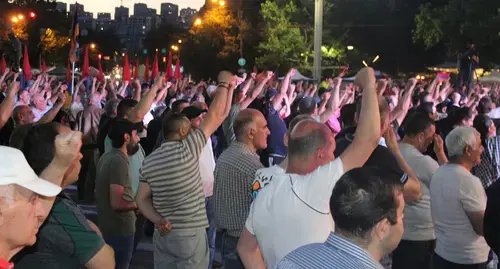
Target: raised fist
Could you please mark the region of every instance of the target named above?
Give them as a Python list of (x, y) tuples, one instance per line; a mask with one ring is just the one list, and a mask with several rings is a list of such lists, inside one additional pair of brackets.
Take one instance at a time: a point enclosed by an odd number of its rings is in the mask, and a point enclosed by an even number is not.
[(363, 67), (357, 74), (355, 78), (355, 84), (359, 85), (363, 90), (370, 87), (374, 87), (376, 82), (376, 81), (373, 68), (369, 67)]

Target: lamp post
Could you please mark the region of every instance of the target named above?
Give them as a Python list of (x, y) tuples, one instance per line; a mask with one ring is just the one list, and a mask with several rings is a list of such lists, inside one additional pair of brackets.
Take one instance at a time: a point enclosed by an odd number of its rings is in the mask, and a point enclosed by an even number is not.
[(315, 19), (314, 28), (314, 61), (313, 78), (318, 81), (321, 77), (321, 53), (322, 39), (323, 17), (323, 8), (324, 4), (323, 0), (315, 0), (315, 16), (314, 21)]

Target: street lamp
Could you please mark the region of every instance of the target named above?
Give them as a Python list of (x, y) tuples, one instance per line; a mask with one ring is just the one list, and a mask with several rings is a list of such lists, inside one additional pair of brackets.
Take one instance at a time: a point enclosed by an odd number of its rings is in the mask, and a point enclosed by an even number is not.
[(354, 50), (354, 46), (350, 45), (348, 47), (347, 45), (347, 50), (351, 51)]
[(11, 21), (14, 23), (20, 22), (19, 21), (18, 17), (14, 16), (15, 17), (12, 17)]
[(35, 19), (36, 15), (34, 12), (30, 12), (29, 15), (29, 17), (33, 19), (34, 17)]
[(24, 15), (20, 14), (19, 14), (17, 18), (20, 20), (23, 20), (24, 19)]
[(93, 51), (96, 47), (96, 44), (95, 43), (91, 43), (90, 46), (90, 47)]
[(194, 22), (194, 25), (197, 26), (201, 25), (202, 24), (202, 20), (200, 18), (196, 18)]
[(225, 2), (226, 1), (223, 0), (219, 1), (219, 5), (222, 7), (223, 6), (225, 6)]
[(182, 44), (182, 40), (180, 38), (178, 41), (179, 44)]
[(212, 3), (217, 3), (218, 0), (212, 0)]

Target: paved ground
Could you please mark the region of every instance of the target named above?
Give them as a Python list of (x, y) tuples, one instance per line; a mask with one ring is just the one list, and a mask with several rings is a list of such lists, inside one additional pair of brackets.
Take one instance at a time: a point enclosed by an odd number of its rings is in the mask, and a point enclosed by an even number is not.
[[(142, 240), (138, 245), (137, 250), (134, 254), (131, 264), (130, 269), (153, 269), (153, 246), (151, 237), (145, 236)], [(79, 204), (79, 206), (84, 212), (87, 218), (97, 224), (97, 213), (95, 205)], [(76, 186), (70, 186), (64, 191), (75, 201), (77, 201), (76, 196)], [(215, 256), (215, 260), (220, 262), (220, 240), (216, 240), (217, 251)]]

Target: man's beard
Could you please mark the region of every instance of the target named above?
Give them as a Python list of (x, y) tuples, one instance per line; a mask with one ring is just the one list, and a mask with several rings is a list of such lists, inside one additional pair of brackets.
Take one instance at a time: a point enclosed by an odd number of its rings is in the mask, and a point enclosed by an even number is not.
[(127, 147), (127, 153), (130, 157), (131, 156), (138, 152), (139, 148), (139, 143), (134, 143), (136, 144), (128, 144)]

